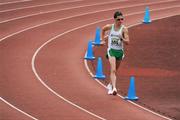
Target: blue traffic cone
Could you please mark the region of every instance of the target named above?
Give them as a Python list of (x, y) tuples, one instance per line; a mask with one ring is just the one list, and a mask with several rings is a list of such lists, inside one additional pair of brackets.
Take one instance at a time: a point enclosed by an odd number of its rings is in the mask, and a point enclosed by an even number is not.
[(95, 38), (93, 42), (94, 45), (101, 45), (101, 42), (100, 37), (101, 31), (99, 27), (97, 27), (96, 30)]
[(96, 75), (94, 77), (98, 79), (105, 79), (105, 75), (103, 73), (103, 68), (102, 61), (101, 57), (98, 57), (97, 65), (96, 70)]
[(86, 54), (84, 58), (88, 60), (94, 60), (95, 58), (93, 52), (93, 50), (92, 41), (89, 41), (88, 44), (88, 48)]
[(151, 22), (150, 16), (149, 7), (146, 7), (145, 12), (143, 23), (147, 24)]
[(138, 100), (138, 97), (136, 96), (135, 87), (135, 78), (132, 76), (130, 79), (130, 84), (128, 92), (128, 95), (124, 98), (127, 100)]

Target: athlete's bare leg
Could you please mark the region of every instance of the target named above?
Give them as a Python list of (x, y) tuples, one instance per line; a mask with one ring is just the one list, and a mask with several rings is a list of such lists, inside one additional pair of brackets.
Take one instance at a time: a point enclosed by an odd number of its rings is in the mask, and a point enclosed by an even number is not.
[(111, 57), (110, 55), (109, 60), (111, 69), (110, 72), (110, 77), (113, 88), (116, 88), (116, 61), (115, 57)]

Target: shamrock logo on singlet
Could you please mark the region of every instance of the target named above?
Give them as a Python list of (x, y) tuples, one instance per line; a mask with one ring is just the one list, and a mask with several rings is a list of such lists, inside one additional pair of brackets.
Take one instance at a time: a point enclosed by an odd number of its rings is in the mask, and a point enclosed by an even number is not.
[(111, 44), (116, 46), (120, 45), (120, 44), (121, 40), (120, 42), (119, 38), (117, 38), (113, 37), (112, 40)]

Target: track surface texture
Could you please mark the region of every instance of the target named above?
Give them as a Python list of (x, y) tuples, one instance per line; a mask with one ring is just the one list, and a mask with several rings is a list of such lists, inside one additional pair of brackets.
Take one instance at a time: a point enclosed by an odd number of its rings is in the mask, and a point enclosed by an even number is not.
[[(179, 119), (180, 108), (179, 104), (180, 98), (179, 94), (180, 90), (179, 85), (179, 58), (178, 54), (180, 49), (178, 47), (180, 43), (178, 41), (179, 22), (180, 17), (174, 15), (180, 15), (180, 0), (115, 0), (111, 1), (107, 0), (18, 0), (1, 0), (0, 3), (0, 99), (0, 119), (5, 120), (31, 120), (29, 119), (40, 120), (166, 120)], [(131, 44), (126, 47), (126, 57), (121, 66), (118, 72), (118, 90), (119, 94), (124, 96), (127, 92), (130, 76), (135, 74), (137, 94), (140, 98), (136, 103), (144, 107), (157, 113), (157, 115), (149, 111), (143, 109), (117, 96), (108, 96), (106, 89), (90, 76), (88, 69), (95, 74), (96, 61), (87, 61), (88, 67), (84, 63), (84, 57), (87, 47), (88, 41), (94, 39), (96, 27), (101, 27), (108, 23), (113, 23), (113, 12), (120, 9), (124, 14), (125, 18), (125, 24), (129, 29)], [(103, 56), (104, 71), (107, 77), (102, 83), (107, 84), (109, 71), (108, 61), (104, 58), (106, 46), (94, 47), (95, 56)], [(145, 7), (149, 6), (152, 20), (161, 19), (146, 25), (142, 24)]]
[[(126, 47), (126, 56), (124, 60), (121, 65), (120, 69), (118, 71), (118, 90), (124, 97), (128, 91), (129, 83), (130, 76), (135, 76), (136, 86), (137, 93), (140, 98), (136, 103), (137, 103), (159, 113), (171, 117), (175, 119), (180, 119), (179, 113), (180, 108), (179, 103), (180, 105), (180, 96), (178, 93), (180, 90), (179, 86), (180, 84), (179, 80), (180, 74), (179, 68), (180, 64), (179, 59), (179, 53), (180, 51), (179, 46), (180, 44), (178, 40), (180, 37), (180, 35), (177, 34), (180, 29), (179, 24), (180, 16), (176, 16), (164, 19), (155, 21), (149, 24), (144, 24), (133, 27), (129, 29), (129, 33), (131, 38), (131, 45)], [(104, 71), (107, 76), (107, 80), (102, 83), (107, 84), (109, 77), (109, 64), (105, 57), (106, 47), (100, 47), (102, 48), (95, 47), (95, 56), (102, 56), (104, 63)], [(91, 70), (95, 72), (96, 66), (96, 62), (88, 62), (92, 66)]]

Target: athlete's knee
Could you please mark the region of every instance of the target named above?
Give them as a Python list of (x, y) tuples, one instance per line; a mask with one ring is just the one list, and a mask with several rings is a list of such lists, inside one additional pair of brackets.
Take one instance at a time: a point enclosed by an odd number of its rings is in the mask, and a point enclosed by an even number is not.
[(114, 68), (112, 69), (111, 70), (112, 73), (116, 73), (116, 69)]

